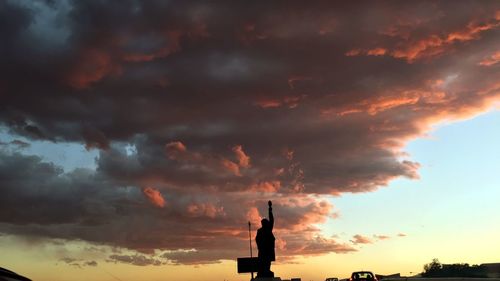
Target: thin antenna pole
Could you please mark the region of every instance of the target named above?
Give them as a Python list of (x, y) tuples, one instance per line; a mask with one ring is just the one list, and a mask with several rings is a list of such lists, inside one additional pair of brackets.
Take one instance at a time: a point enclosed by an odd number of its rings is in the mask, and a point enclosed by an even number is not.
[[(250, 254), (251, 258), (253, 258), (251, 238), (251, 224), (249, 220), (248, 224), (249, 236), (249, 242)], [(254, 273), (252, 270), (251, 275), (252, 281), (254, 278)]]

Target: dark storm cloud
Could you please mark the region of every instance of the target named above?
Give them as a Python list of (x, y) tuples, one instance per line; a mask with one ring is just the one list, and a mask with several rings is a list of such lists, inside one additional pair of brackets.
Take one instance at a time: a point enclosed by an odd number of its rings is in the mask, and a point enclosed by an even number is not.
[(94, 267), (98, 265), (98, 263), (97, 262), (93, 260), (87, 261), (82, 260), (68, 257), (64, 257), (58, 260), (61, 261), (71, 266), (81, 268), (85, 266), (89, 266)]
[(109, 262), (117, 262), (135, 265), (140, 266), (154, 265), (157, 266), (164, 264), (165, 263), (160, 260), (159, 260), (142, 255), (115, 255), (117, 254), (109, 256)]
[(0, 141), (0, 146), (5, 147), (3, 148), (13, 147), (17, 149), (24, 149), (30, 147), (30, 143), (24, 141), (18, 140), (17, 139), (9, 142), (8, 143)]
[[(44, 139), (56, 142), (79, 142), (89, 149), (100, 149), (96, 171), (79, 169), (65, 174), (61, 168), (35, 157), (2, 151), (0, 165), (1, 200), (0, 230), (9, 233), (90, 241), (152, 253), (156, 249), (168, 251), (166, 257), (177, 263), (208, 263), (233, 258), (244, 251), (245, 223), (248, 219), (256, 224), (265, 213), (253, 207), (264, 206), (270, 197), (276, 202), (277, 232), (281, 231), (280, 256), (309, 255), (356, 250), (345, 243), (320, 236), (320, 230), (313, 226), (334, 215), (333, 207), (317, 195), (373, 191), (398, 177), (418, 178), (418, 166), (402, 150), (405, 142), (426, 132), (430, 125), (444, 119), (461, 119), (485, 110), (499, 99), (498, 58), (500, 7), (497, 1), (439, 1), (401, 2), (397, 1), (342, 3), (322, 1), (307, 5), (298, 1), (276, 2), (126, 1), (5, 1), (0, 4), (0, 98), (0, 123), (11, 132), (33, 140)], [(132, 263), (136, 260), (116, 256), (114, 260)], [(124, 142), (134, 146), (133, 154), (124, 148)]]
[(139, 192), (131, 192), (125, 188), (110, 190), (104, 187), (110, 184), (105, 178), (100, 178), (91, 171), (84, 169), (78, 169), (65, 174), (62, 169), (51, 163), (42, 162), (38, 156), (24, 156), (20, 154), (1, 153), (0, 170), (0, 177), (2, 184), (2, 191), (4, 195), (0, 200), (3, 210), (1, 217), (2, 222), (23, 225), (34, 224), (38, 225), (53, 224), (78, 223), (91, 226), (106, 223), (116, 211), (115, 207), (121, 205), (136, 204), (137, 198), (142, 198)]
[[(169, 250), (171, 263), (211, 263), (221, 259), (230, 259), (245, 252), (247, 234), (244, 222), (250, 220), (256, 226), (260, 221), (260, 213), (254, 206), (266, 206), (267, 194), (241, 193), (229, 193), (207, 192), (194, 194), (189, 190), (177, 190), (162, 186), (165, 203), (161, 208), (152, 202), (138, 181), (118, 181), (98, 171), (79, 169), (66, 173), (53, 164), (44, 162), (37, 156), (26, 156), (16, 153), (1, 152), (0, 157), (0, 177), (3, 195), (0, 200), (2, 208), (0, 228), (2, 232), (30, 237), (42, 237), (66, 239), (77, 239), (131, 249), (142, 252), (141, 256), (150, 255), (155, 250)], [(281, 242), (284, 256), (319, 254), (325, 252), (342, 252), (355, 250), (331, 239), (320, 240), (318, 230), (309, 225), (324, 222), (332, 208), (329, 203), (302, 195), (302, 198), (281, 196), (275, 199), (277, 220), (276, 231), (283, 231), (282, 237), (289, 242)], [(119, 255), (109, 259), (134, 264), (147, 260), (139, 258), (126, 259)], [(176, 251), (179, 249), (196, 249), (196, 251)], [(155, 255), (146, 257), (152, 259)]]

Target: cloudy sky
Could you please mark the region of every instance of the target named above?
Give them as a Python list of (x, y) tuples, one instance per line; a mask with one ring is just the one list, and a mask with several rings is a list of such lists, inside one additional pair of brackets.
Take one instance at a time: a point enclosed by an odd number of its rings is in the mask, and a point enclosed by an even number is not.
[(248, 220), (257, 228), (261, 218), (267, 216), (266, 201), (273, 200), (276, 219), (277, 275), (321, 280), (331, 275), (342, 277), (357, 269), (371, 269), (381, 274), (420, 272), (423, 264), (436, 257), (445, 262), (498, 262), (500, 227), (490, 219), (498, 215), (500, 140), (500, 3), (496, 1), (320, 1), (306, 4), (301, 1), (138, 1), (6, 0), (0, 2), (0, 247), (0, 265), (41, 281), (118, 280), (246, 280), (249, 276), (236, 274), (235, 257), (248, 256)]

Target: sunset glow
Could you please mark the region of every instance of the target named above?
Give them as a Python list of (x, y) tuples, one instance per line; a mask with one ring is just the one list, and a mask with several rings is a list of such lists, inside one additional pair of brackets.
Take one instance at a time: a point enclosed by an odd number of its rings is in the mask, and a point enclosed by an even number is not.
[[(355, 270), (370, 270), (378, 274), (416, 275), (435, 257), (446, 263), (500, 263), (500, 224), (492, 221), (500, 216), (500, 1), (492, 1), (288, 1), (144, 1), (8, 0), (0, 2), (0, 191), (0, 266), (38, 281), (226, 280), (237, 281), (250, 280), (249, 274), (236, 273), (236, 258), (249, 256), (248, 223), (252, 226), (252, 240), (267, 213), (268, 199), (273, 201), (276, 260), (271, 267), (277, 277), (321, 281), (328, 277), (346, 278)], [(252, 256), (258, 255), (254, 239)]]

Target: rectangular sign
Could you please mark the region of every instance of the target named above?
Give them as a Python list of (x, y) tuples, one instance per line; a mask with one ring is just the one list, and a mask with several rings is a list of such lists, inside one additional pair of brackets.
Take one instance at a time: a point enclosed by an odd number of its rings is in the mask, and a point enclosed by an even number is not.
[(253, 258), (247, 257), (245, 258), (237, 258), (237, 267), (238, 273), (244, 273), (257, 272), (258, 270), (258, 258), (256, 257), (251, 257)]

